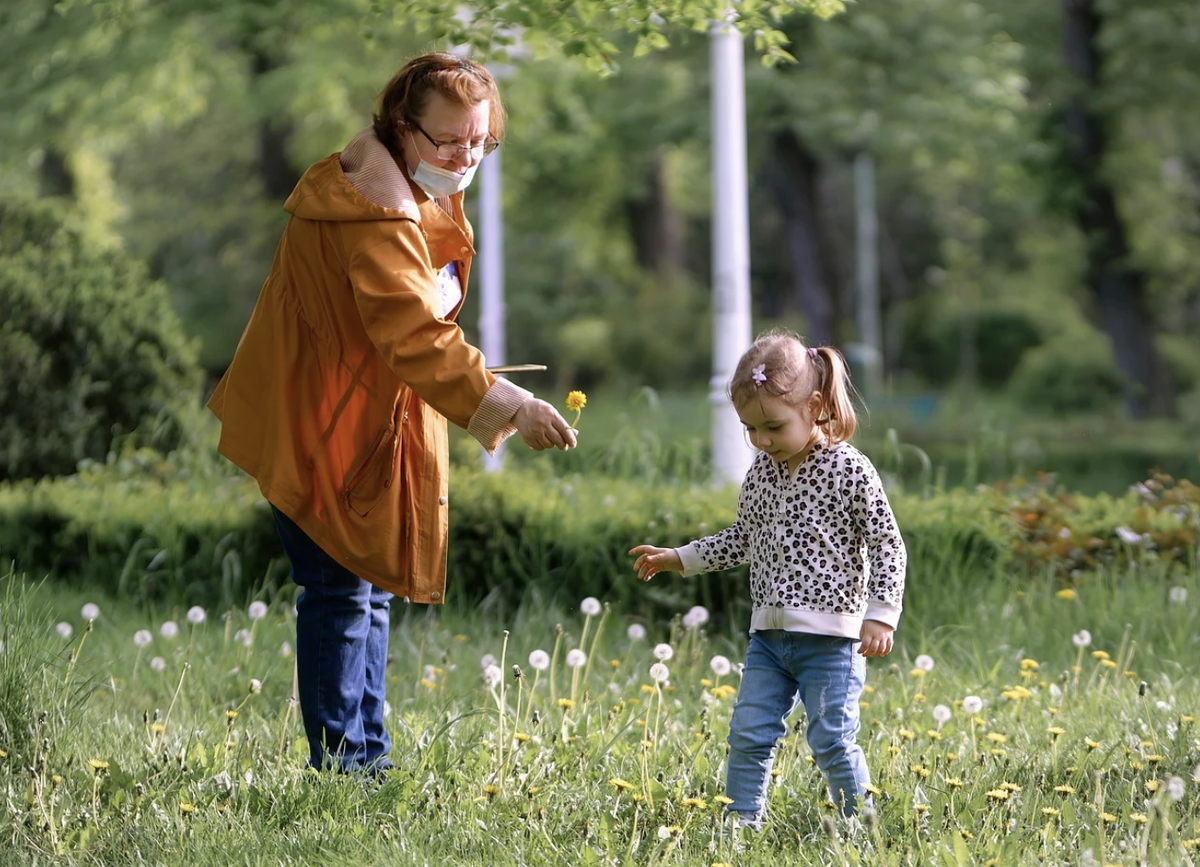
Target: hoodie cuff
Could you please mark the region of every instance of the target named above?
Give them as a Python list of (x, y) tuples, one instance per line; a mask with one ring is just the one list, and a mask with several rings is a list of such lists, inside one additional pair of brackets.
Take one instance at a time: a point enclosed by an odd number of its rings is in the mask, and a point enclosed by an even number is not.
[(890, 626), (894, 629), (898, 627), (901, 614), (901, 609), (876, 600), (869, 600), (863, 620), (875, 620)]
[(487, 391), (480, 405), (470, 419), (467, 428), (468, 433), (478, 441), (489, 455), (493, 455), (500, 444), (516, 431), (516, 427), (511, 423), (515, 414), (532, 393), (513, 384), (507, 380), (498, 378)]
[(682, 575), (686, 577), (702, 573), (706, 571), (706, 565), (697, 548), (694, 543), (689, 543), (688, 545), (675, 549), (678, 555), (683, 568)]

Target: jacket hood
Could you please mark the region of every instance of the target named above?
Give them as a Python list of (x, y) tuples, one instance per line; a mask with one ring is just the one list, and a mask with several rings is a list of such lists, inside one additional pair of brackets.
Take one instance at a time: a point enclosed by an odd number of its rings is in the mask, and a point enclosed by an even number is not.
[(375, 221), (383, 219), (409, 219), (420, 222), (421, 217), (417, 197), (428, 199), (423, 192), (416, 193), (389, 151), (377, 138), (372, 128), (368, 127), (352, 139), (343, 150), (312, 165), (304, 174), (283, 206), (286, 211), (303, 219), (322, 221)]

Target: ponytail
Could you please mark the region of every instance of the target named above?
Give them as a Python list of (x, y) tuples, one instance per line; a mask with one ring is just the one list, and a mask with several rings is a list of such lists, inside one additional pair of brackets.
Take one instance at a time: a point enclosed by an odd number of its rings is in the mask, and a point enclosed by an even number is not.
[(816, 422), (824, 427), (827, 438), (834, 443), (847, 442), (853, 435), (857, 426), (853, 387), (850, 381), (849, 370), (844, 358), (838, 350), (830, 346), (823, 346), (808, 349), (808, 354), (817, 374), (817, 388), (822, 402)]

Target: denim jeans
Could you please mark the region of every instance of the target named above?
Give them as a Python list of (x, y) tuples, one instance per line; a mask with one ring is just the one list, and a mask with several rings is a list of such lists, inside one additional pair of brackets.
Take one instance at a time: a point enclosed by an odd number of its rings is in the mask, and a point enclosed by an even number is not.
[(738, 813), (741, 821), (753, 825), (761, 824), (777, 743), (787, 732), (786, 720), (802, 701), (808, 717), (807, 740), (816, 763), (828, 780), (832, 800), (842, 808), (843, 815), (853, 815), (868, 797), (869, 776), (863, 752), (855, 741), (859, 728), (859, 700), (865, 684), (865, 658), (857, 653), (858, 641), (854, 639), (778, 630), (752, 632), (742, 678), (730, 725), (726, 794), (732, 801), (726, 810)]
[(390, 625), (389, 616), (391, 594), (354, 575), (318, 546), (286, 515), (272, 507), (277, 530), (292, 566), (292, 579), (304, 589), (297, 603), (297, 639), (296, 654), (300, 709), (310, 749), (310, 766), (323, 769), (378, 771), (389, 767), (390, 737), (384, 725), (385, 675)]

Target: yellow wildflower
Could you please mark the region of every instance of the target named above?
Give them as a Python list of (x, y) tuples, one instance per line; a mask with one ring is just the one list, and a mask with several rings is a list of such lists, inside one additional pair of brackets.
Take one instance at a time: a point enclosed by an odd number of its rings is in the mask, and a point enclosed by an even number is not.
[(1144, 785), (1147, 791), (1153, 793), (1158, 791), (1160, 787), (1160, 782), (1157, 780), (1147, 780)]
[(95, 773), (96, 772), (107, 770), (110, 766), (108, 762), (100, 759), (90, 759), (88, 763)]
[(1146, 824), (1147, 820), (1147, 816), (1143, 814), (1134, 812), (1130, 814), (1130, 820), (1138, 824)]
[(568, 698), (560, 698), (557, 702), (558, 706), (566, 709), (570, 709), (575, 707), (575, 703), (572, 699)]
[(1107, 823), (1114, 822), (1118, 819), (1116, 816), (1110, 813), (1101, 811), (1099, 814), (1099, 818), (1102, 823)]
[(1066, 733), (1064, 729), (1058, 726), (1054, 726), (1047, 729), (1052, 738), (1056, 738)]
[(950, 788), (961, 788), (964, 784), (960, 778), (954, 777), (952, 778), (948, 778), (944, 783)]
[(517, 741), (521, 743), (525, 743), (532, 739), (531, 738), (530, 734), (523, 732), (518, 732), (513, 736)]
[(577, 429), (582, 409), (586, 406), (587, 400), (585, 393), (581, 391), (570, 391), (565, 402), (568, 409), (576, 413), (575, 419), (572, 423), (572, 427)]
[(1030, 658), (1023, 658), (1020, 662), (1020, 670), (1036, 670), (1040, 667), (1037, 661)]
[(620, 791), (630, 790), (634, 788), (634, 784), (627, 781), (622, 778), (614, 777), (608, 781)]
[(681, 805), (687, 807), (702, 809), (707, 807), (707, 802), (702, 798), (690, 797), (682, 800)]
[(722, 806), (726, 806), (734, 802), (733, 800), (724, 795), (718, 795), (714, 797), (714, 801)]
[(908, 740), (913, 740), (915, 736), (913, 732), (906, 729), (902, 729), (899, 733), (901, 738)]
[(436, 690), (436, 684), (432, 679), (424, 678), (420, 681), (420, 685), (429, 690)]
[(193, 804), (186, 802), (181, 802), (179, 806), (181, 812), (185, 817), (191, 814), (195, 811), (195, 807)]
[(999, 744), (1007, 743), (1007, 738), (1005, 735), (998, 732), (989, 732), (987, 735), (987, 739)]
[(1010, 796), (1006, 790), (997, 788), (992, 790), (987, 793), (987, 796), (992, 799), (998, 801), (1007, 801)]
[(1054, 791), (1065, 794), (1073, 794), (1076, 790), (1071, 786), (1067, 784), (1062, 784), (1054, 787)]
[(1047, 817), (1056, 818), (1060, 816), (1060, 810), (1052, 807), (1043, 807), (1041, 810), (1042, 815)]
[(1069, 601), (1076, 599), (1076, 593), (1074, 589), (1070, 588), (1063, 588), (1055, 593), (1056, 598)]
[(1095, 658), (1102, 660), (1111, 658), (1110, 656), (1106, 651), (1102, 650), (1094, 650), (1091, 655)]
[(1089, 738), (1085, 738), (1085, 744), (1089, 750), (1094, 750), (1098, 749), (1102, 744)]

